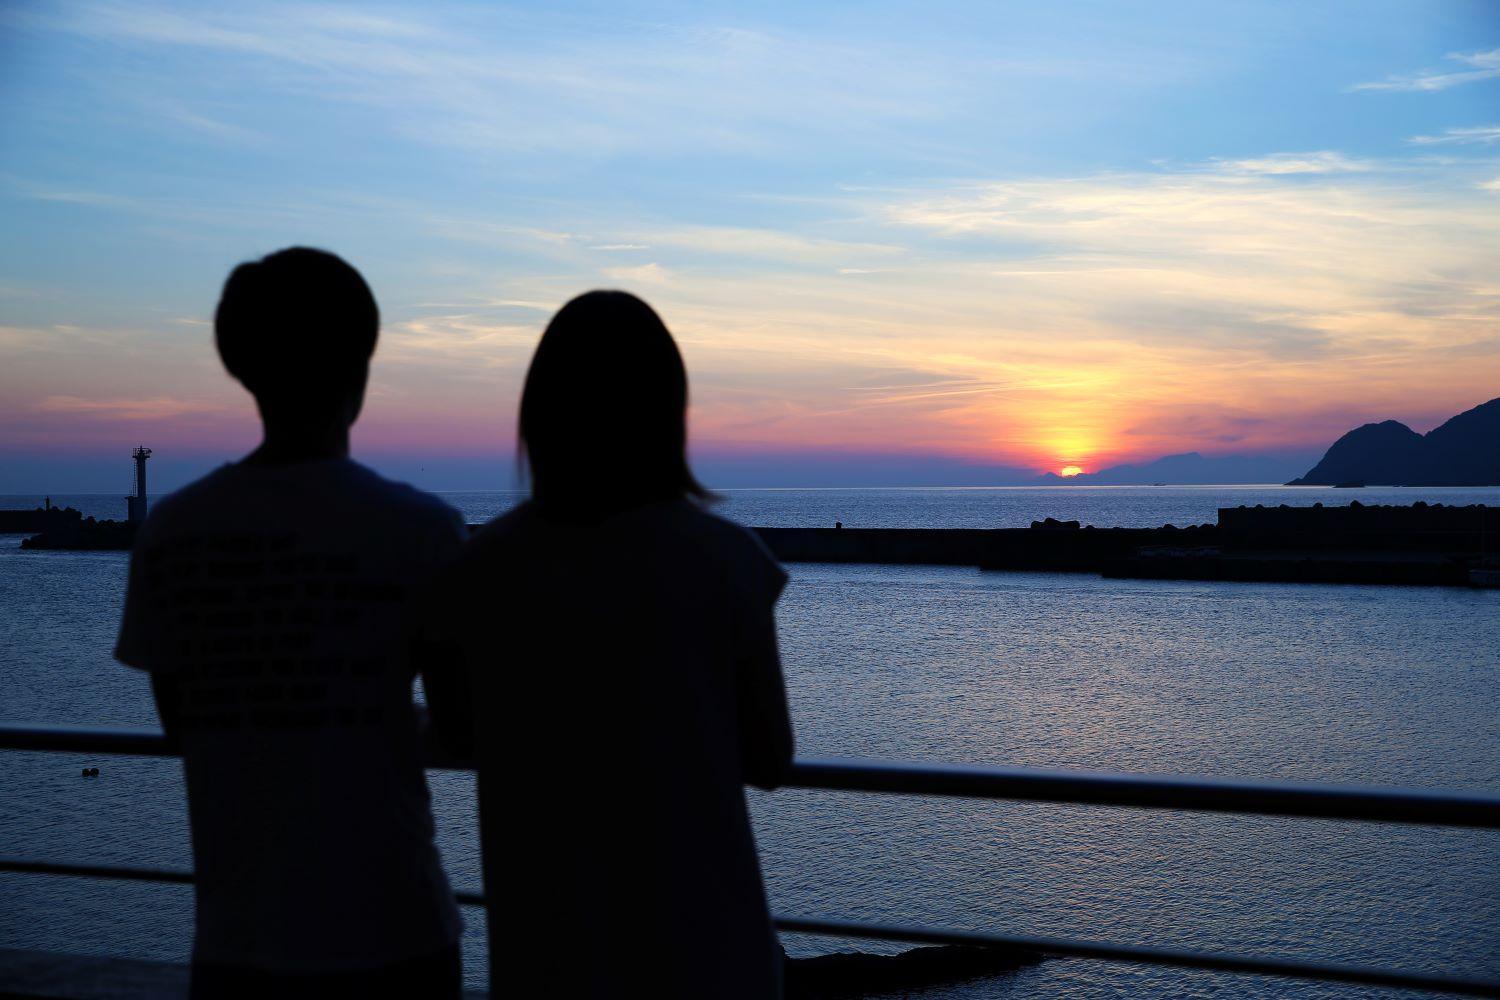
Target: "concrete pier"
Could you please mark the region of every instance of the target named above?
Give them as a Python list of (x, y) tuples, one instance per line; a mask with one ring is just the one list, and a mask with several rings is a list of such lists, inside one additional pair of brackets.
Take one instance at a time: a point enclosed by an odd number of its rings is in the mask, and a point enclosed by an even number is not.
[(1500, 509), (1477, 505), (1458, 507), (1420, 503), (1408, 506), (1365, 506), (1356, 502), (1346, 506), (1222, 508), (1216, 525), (1150, 528), (1096, 528), (1050, 519), (1014, 529), (755, 528), (775, 556), (786, 562), (874, 563), (976, 566), (988, 570), (1092, 572), (1115, 578), (1214, 580), (1218, 581), (1466, 586), (1489, 586), (1500, 565)]
[[(1355, 503), (1344, 506), (1222, 508), (1216, 524), (1143, 528), (1099, 528), (1047, 518), (1027, 528), (967, 529), (914, 528), (764, 527), (753, 528), (780, 561), (973, 566), (988, 570), (1088, 572), (1123, 578), (1425, 585), (1494, 586), (1500, 567), (1500, 507), (1415, 504), (1408, 506), (1367, 506)], [(76, 510), (10, 511), (17, 526), (41, 519), (41, 533), (21, 543), (30, 549), (129, 549), (137, 524), (84, 518)]]
[(1130, 528), (1094, 529), (1054, 522), (1058, 527), (988, 529), (804, 528), (754, 528), (775, 556), (784, 562), (811, 562), (962, 565), (1001, 570), (1101, 571), (1108, 560), (1129, 556), (1144, 545), (1214, 545), (1217, 535), (1213, 526), (1138, 529)]

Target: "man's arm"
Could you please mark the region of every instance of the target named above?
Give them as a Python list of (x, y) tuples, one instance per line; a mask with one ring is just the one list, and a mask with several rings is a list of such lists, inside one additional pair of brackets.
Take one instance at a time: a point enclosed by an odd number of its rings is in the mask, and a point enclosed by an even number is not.
[(159, 507), (139, 529), (130, 562), (124, 606), (114, 655), (119, 662), (148, 673), (160, 724), (172, 750), (180, 751), (182, 731), (182, 686), (165, 651), (176, 645), (161, 641), (170, 630), (170, 611), (158, 574), (151, 572), (147, 566), (154, 557), (151, 546), (162, 511)]

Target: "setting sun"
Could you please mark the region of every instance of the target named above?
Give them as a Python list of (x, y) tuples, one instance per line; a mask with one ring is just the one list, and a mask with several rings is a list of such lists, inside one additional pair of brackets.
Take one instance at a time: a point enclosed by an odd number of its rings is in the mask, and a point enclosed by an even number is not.
[(1085, 471), (1082, 467), (1075, 465), (1069, 465), (1060, 469), (1059, 474), (1063, 477), (1073, 477), (1081, 474)]

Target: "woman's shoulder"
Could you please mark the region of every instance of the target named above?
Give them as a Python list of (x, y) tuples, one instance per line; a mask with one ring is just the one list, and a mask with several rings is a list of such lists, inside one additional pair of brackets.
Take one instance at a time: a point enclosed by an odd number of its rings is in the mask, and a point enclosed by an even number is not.
[(663, 505), (660, 512), (670, 523), (673, 531), (736, 551), (761, 547), (758, 535), (751, 529), (729, 519), (716, 514), (702, 504), (686, 499)]
[(750, 528), (715, 514), (696, 503), (685, 501), (676, 506), (677, 529), (733, 568), (741, 571), (756, 579), (763, 579), (778, 592), (785, 576), (777, 561), (757, 532)]
[(622, 537), (633, 537), (655, 549), (685, 547), (729, 564), (754, 566), (775, 565), (775, 559), (754, 530), (711, 512), (700, 504), (686, 499), (649, 504), (600, 521), (576, 524), (555, 521), (543, 515), (532, 500), (526, 502), (488, 522), (475, 533), (466, 550), (470, 560), (480, 561), (513, 555), (535, 544), (547, 547), (561, 536), (583, 536), (604, 544)]

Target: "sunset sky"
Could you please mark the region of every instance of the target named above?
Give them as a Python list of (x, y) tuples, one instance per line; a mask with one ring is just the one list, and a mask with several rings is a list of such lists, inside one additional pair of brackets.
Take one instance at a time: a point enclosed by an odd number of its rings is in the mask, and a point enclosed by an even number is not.
[(166, 486), (255, 445), (249, 398), (221, 372), (211, 342), (210, 314), (232, 265), (292, 243), (330, 248), (363, 270), (386, 321), (355, 452), (377, 467), (436, 489), (510, 485), (516, 398), (527, 358), (550, 313), (591, 286), (625, 287), (653, 302), (681, 341), (692, 375), (695, 454), (724, 485), (800, 485), (812, 469), (842, 469), (845, 482), (995, 482), (1073, 466), (1086, 471), (1193, 449), (1209, 454), (1317, 454), (1347, 428), (1397, 418), (1421, 431), (1500, 392), (1500, 4), (1364, 0), (1346, 3), (1088, 3), (419, 5), (8, 3), (0, 13), (0, 493), (124, 488), (130, 445), (152, 445)]

